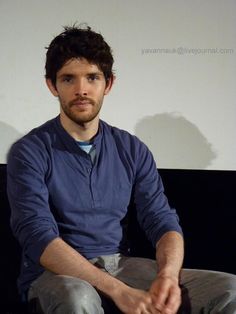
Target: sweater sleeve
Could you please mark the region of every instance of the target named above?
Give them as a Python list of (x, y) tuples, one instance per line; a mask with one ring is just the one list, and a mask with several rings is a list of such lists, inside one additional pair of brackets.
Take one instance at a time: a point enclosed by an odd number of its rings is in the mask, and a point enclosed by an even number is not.
[(155, 162), (151, 153), (144, 143), (140, 143), (137, 154), (138, 154), (138, 159), (136, 177), (134, 188), (134, 200), (136, 205), (138, 222), (145, 232), (148, 238), (152, 243), (154, 247), (163, 234), (169, 231), (175, 231), (182, 234), (182, 230), (179, 224), (179, 219), (175, 209), (170, 207), (166, 195), (165, 196), (162, 180), (157, 170)]
[(37, 139), (31, 140), (23, 139), (13, 145), (8, 155), (7, 170), (7, 189), (9, 201), (11, 209), (11, 225), (13, 233), (18, 240), (23, 250), (25, 256), (26, 256), (35, 263), (39, 263), (40, 256), (49, 242), (59, 236), (58, 228), (49, 207), (49, 196), (47, 187), (45, 181), (48, 174), (48, 159), (45, 148), (42, 144), (37, 143)]

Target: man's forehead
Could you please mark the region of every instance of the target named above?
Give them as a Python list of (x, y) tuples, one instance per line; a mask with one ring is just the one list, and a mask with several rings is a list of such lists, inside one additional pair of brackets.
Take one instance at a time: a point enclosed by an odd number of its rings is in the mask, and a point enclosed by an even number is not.
[(66, 62), (58, 72), (59, 73), (70, 71), (82, 70), (95, 73), (103, 73), (96, 64), (93, 63), (84, 58), (73, 58), (66, 61)]

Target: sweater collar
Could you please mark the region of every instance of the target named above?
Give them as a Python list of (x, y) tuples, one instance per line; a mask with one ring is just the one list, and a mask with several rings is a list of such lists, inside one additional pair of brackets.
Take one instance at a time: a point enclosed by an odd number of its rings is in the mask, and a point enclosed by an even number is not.
[[(56, 127), (60, 134), (63, 139), (65, 139), (66, 143), (70, 144), (77, 148), (78, 148), (78, 146), (75, 139), (64, 129), (61, 123), (60, 119), (60, 115), (58, 115), (55, 120), (56, 124)], [(104, 129), (104, 122), (101, 120), (99, 120), (99, 126), (97, 134), (95, 136), (92, 141), (93, 145), (95, 145), (97, 150), (99, 148), (101, 144), (101, 140), (103, 135)]]

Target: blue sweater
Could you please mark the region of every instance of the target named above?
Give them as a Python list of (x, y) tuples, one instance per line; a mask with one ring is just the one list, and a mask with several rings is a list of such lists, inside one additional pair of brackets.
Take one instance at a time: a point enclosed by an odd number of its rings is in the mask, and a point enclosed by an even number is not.
[(88, 259), (101, 255), (111, 254), (119, 252), (128, 254), (124, 222), (132, 193), (137, 210), (138, 221), (155, 247), (157, 240), (166, 232), (173, 230), (182, 233), (175, 210), (170, 208), (166, 197), (163, 192), (163, 186), (152, 155), (146, 146), (137, 138), (127, 132), (111, 126), (100, 120), (98, 133), (94, 139), (96, 154), (96, 162), (92, 163), (90, 156), (80, 148), (77, 142), (61, 127), (59, 116), (32, 131), (14, 144), (11, 149), (8, 156), (8, 195), (12, 212), (11, 217), (11, 224), (13, 232), (22, 247), (22, 264), (19, 285), (20, 292), (26, 292), (30, 284), (43, 270), (39, 263), (40, 256), (50, 241), (57, 237), (61, 238)]

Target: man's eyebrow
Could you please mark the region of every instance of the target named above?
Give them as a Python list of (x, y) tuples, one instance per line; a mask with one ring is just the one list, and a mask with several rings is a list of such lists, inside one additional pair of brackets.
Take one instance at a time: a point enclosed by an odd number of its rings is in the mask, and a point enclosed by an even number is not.
[(74, 77), (75, 75), (72, 73), (62, 73), (58, 75), (58, 78), (70, 77)]
[(103, 72), (99, 71), (92, 71), (94, 72), (89, 72), (85, 75), (96, 75), (103, 76)]

